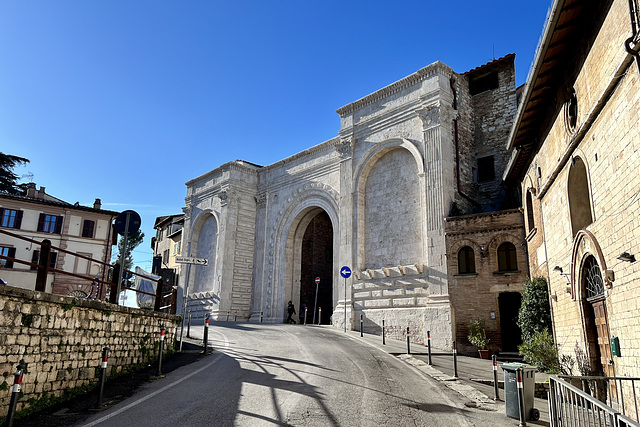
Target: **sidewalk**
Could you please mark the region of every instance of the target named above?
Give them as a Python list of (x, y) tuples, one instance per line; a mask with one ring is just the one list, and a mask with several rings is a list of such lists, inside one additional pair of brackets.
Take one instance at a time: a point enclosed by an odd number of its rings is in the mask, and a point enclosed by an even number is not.
[[(347, 331), (348, 335), (354, 339), (360, 340), (391, 354), (410, 364), (426, 374), (439, 381), (443, 381), (446, 386), (469, 399), (467, 406), (495, 412), (507, 418), (505, 413), (504, 390), (499, 388), (499, 401), (494, 401), (493, 372), (492, 361), (472, 357), (457, 355), (457, 361), (458, 378), (454, 378), (453, 357), (451, 353), (432, 348), (432, 365), (428, 366), (428, 351), (426, 346), (410, 343), (411, 354), (407, 356), (407, 347), (406, 342), (386, 338), (386, 345), (382, 345), (382, 336), (366, 334), (360, 338), (360, 331)], [(534, 407), (540, 411), (540, 419), (536, 421), (527, 421), (527, 424), (549, 426), (548, 403), (546, 399), (535, 398)], [(542, 373), (536, 373), (536, 382), (545, 382), (550, 375)], [(498, 380), (499, 386), (503, 384), (504, 373), (498, 362)]]

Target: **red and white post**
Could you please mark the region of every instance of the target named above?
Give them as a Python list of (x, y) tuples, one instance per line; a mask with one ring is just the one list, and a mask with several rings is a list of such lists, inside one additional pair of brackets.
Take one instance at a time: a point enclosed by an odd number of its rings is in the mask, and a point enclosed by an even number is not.
[(27, 366), (26, 364), (20, 364), (17, 368), (14, 379), (14, 383), (10, 402), (9, 409), (6, 420), (6, 424), (8, 427), (12, 427), (17, 403), (21, 389), (21, 385), (23, 380), (23, 373)]
[(106, 372), (108, 364), (109, 347), (103, 347), (102, 356), (99, 384), (99, 393), (98, 395), (97, 406), (99, 410), (102, 406), (102, 404), (104, 393), (104, 385), (106, 378)]

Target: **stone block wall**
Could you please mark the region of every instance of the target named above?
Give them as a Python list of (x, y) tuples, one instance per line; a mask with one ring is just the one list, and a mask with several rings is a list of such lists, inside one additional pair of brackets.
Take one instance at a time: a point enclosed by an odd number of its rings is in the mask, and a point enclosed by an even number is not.
[(19, 363), (27, 363), (27, 371), (23, 377), (22, 394), (17, 409), (25, 409), (38, 400), (48, 397), (57, 397), (74, 388), (88, 385), (98, 381), (103, 346), (110, 347), (107, 375), (113, 375), (141, 363), (147, 362), (157, 357), (160, 326), (165, 326), (165, 349), (169, 348), (174, 339), (179, 320), (178, 316), (119, 306), (100, 302), (31, 291), (6, 286), (0, 288), (0, 372), (3, 376), (0, 380), (0, 416), (7, 415), (15, 372)]

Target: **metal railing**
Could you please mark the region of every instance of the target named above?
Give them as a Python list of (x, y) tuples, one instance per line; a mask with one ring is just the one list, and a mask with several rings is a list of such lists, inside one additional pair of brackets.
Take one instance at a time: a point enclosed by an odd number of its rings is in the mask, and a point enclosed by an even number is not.
[[(549, 402), (550, 426), (600, 426), (615, 427), (640, 426), (638, 422), (638, 405), (636, 389), (636, 382), (640, 381), (640, 378), (580, 376), (550, 376)], [(581, 384), (581, 389), (573, 384)]]
[[(117, 284), (120, 266), (116, 264), (112, 265), (108, 263), (54, 246), (46, 239), (40, 242), (5, 230), (0, 229), (0, 233), (32, 244), (40, 246), (40, 256), (37, 264), (32, 262), (16, 258), (0, 255), (0, 259), (28, 266), (36, 271), (35, 290), (41, 292), (46, 291), (47, 274), (52, 273), (72, 277), (91, 285), (90, 299), (108, 300), (111, 304), (118, 304)], [(101, 266), (103, 279), (90, 275), (73, 273), (50, 267), (49, 262), (49, 255), (52, 249)], [(168, 311), (174, 315), (176, 311), (176, 303), (177, 289), (164, 283), (162, 278), (157, 279), (142, 275), (128, 270), (124, 270), (129, 274), (141, 277), (156, 283), (156, 293), (145, 292), (131, 287), (123, 286), (121, 290), (131, 290), (138, 293), (149, 295), (155, 298), (154, 311)], [(111, 271), (112, 282), (105, 281), (105, 276), (110, 269)], [(94, 296), (94, 286), (98, 287)]]

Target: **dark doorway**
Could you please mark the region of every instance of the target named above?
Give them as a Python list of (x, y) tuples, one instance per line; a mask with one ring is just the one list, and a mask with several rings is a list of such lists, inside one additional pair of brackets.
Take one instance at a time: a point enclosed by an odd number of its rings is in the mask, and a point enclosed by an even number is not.
[[(316, 324), (320, 317), (322, 324), (329, 324), (333, 309), (333, 292), (332, 288), (333, 262), (333, 228), (328, 214), (323, 211), (313, 218), (305, 231), (302, 244), (301, 261), (301, 273), (299, 313), (302, 322), (305, 308), (307, 306), (307, 323), (312, 323), (314, 316), (314, 309)], [(320, 278), (320, 282), (317, 287), (317, 305), (315, 304), (316, 292), (315, 278)], [(321, 319), (318, 312), (317, 307), (322, 308)]]
[(505, 292), (499, 294), (498, 300), (499, 304), (500, 323), (502, 350), (504, 352), (518, 352), (518, 345), (522, 344), (521, 335), (521, 331), (517, 323), (518, 315), (522, 299), (520, 292)]

